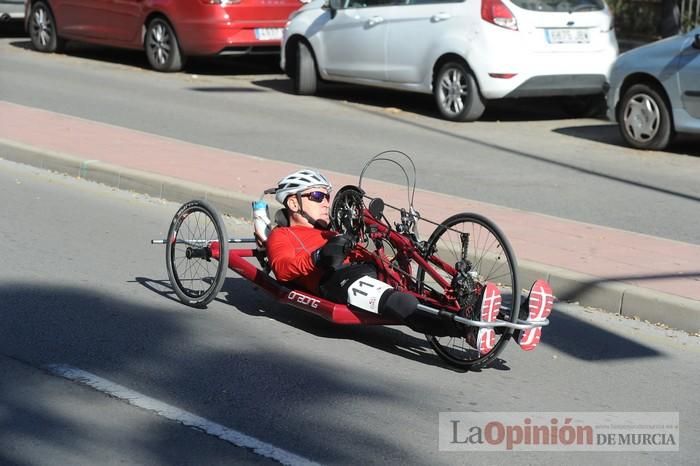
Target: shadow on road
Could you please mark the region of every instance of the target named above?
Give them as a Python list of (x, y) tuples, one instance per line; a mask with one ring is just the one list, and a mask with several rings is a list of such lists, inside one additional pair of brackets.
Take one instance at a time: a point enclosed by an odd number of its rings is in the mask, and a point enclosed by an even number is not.
[[(568, 136), (625, 148), (630, 149), (630, 147), (625, 141), (620, 134), (617, 124), (613, 123), (605, 124), (565, 127), (554, 129), (554, 132)], [(664, 152), (674, 153), (681, 155), (700, 156), (700, 137), (691, 135), (678, 135), (672, 143)]]
[(170, 284), (169, 280), (165, 279), (161, 280), (157, 280), (144, 277), (136, 277), (132, 282), (138, 283), (148, 290), (174, 302), (180, 303), (181, 302), (175, 293)]
[[(218, 76), (258, 75), (281, 74), (278, 55), (252, 55), (250, 56), (226, 57), (190, 57), (185, 65), (184, 72), (190, 74)], [(155, 73), (148, 62), (144, 51), (114, 48), (110, 47), (69, 41), (63, 53), (66, 56), (87, 59), (102, 62), (130, 66)], [(28, 38), (24, 40), (9, 43), (15, 47), (27, 50), (34, 50)], [(25, 34), (9, 37), (27, 37)]]
[(208, 87), (190, 87), (189, 90), (206, 93), (255, 93), (264, 92), (266, 91), (257, 88), (251, 87), (245, 87), (223, 86), (210, 86)]
[[(432, 97), (428, 95), (362, 86), (339, 83), (320, 83), (316, 95), (320, 98), (341, 102), (346, 102), (371, 107), (374, 111), (379, 110), (393, 114), (397, 113), (406, 112), (439, 119), (439, 115), (434, 106)], [(253, 84), (261, 87), (288, 94), (294, 94), (292, 80), (285, 77), (281, 78), (254, 80)]]
[[(231, 305), (243, 313), (252, 317), (269, 318), (324, 339), (347, 339), (359, 342), (379, 350), (425, 364), (453, 369), (445, 366), (432, 350), (423, 336), (415, 337), (416, 333), (410, 334), (398, 329), (386, 326), (348, 326), (336, 325), (321, 318), (287, 306), (277, 303), (255, 285), (242, 278), (236, 277), (228, 277), (216, 301)], [(135, 281), (151, 291), (173, 301), (180, 302), (172, 289), (168, 280), (157, 280), (136, 276)], [(502, 360), (498, 367), (505, 370), (505, 364)]]
[[(378, 451), (398, 461), (410, 459), (393, 439), (319, 413), (339, 400), (368, 399), (393, 406), (414, 404), (416, 400), (406, 399), (396, 387), (371, 383), (372, 377), (357, 371), (347, 375), (297, 353), (293, 356), (261, 347), (243, 333), (231, 336), (223, 330), (209, 339), (193, 339), (193, 334), (200, 330), (201, 319), (207, 319), (206, 311), (190, 309), (164, 310), (162, 306), (146, 306), (86, 288), (40, 286), (29, 283), (5, 283), (0, 289), (2, 303), (0, 352), (36, 368), (53, 363), (68, 364), (77, 367), (285, 449), (303, 455), (314, 452), (314, 460), (326, 463), (372, 464)], [(0, 399), (3, 405), (0, 420), (0, 445), (9, 445), (16, 435), (42, 445), (70, 448), (71, 429), (78, 429), (74, 434), (90, 435), (91, 427), (70, 425), (59, 412), (28, 413), (23, 405), (11, 403), (23, 388), (5, 377), (0, 377)], [(174, 459), (170, 439), (159, 429), (164, 423), (154, 421), (148, 440), (134, 436), (130, 443), (135, 448), (147, 450), (148, 457), (160, 460), (154, 464), (218, 464), (225, 449), (182, 451), (183, 457)], [(12, 419), (32, 419), (26, 431)], [(14, 458), (16, 462), (32, 464), (29, 458)], [(343, 439), (329, 444), (328, 438)]]
[[(441, 118), (438, 112), (432, 95), (356, 85), (337, 83), (321, 83), (316, 95), (321, 98), (351, 103), (365, 106), (392, 114), (405, 112), (438, 119)], [(567, 111), (567, 98), (553, 98), (507, 99), (496, 100), (488, 102), (486, 112), (479, 121), (528, 121), (557, 120), (573, 118), (571, 111)], [(285, 78), (279, 79), (264, 79), (253, 81), (253, 84), (287, 94), (293, 94), (292, 80)]]
[(550, 326), (544, 330), (542, 344), (551, 346), (562, 352), (581, 360), (590, 361), (613, 361), (629, 359), (637, 359), (663, 356), (658, 351), (624, 337), (615, 334), (604, 329), (587, 323), (570, 315), (555, 311), (550, 316)]
[[(380, 326), (342, 326), (333, 324), (313, 315), (276, 303), (263, 291), (243, 278), (228, 277), (221, 292), (226, 296), (217, 300), (231, 305), (249, 316), (270, 318), (295, 328), (322, 338), (337, 339), (351, 339), (376, 349), (424, 364), (451, 369), (438, 358), (423, 337), (401, 327), (396, 328)], [(607, 360), (632, 359), (660, 356), (657, 351), (633, 341), (570, 316), (555, 312), (550, 318), (551, 324), (545, 331), (543, 345), (551, 346), (574, 357), (585, 360)], [(137, 281), (152, 290), (171, 299), (175, 299), (168, 282), (139, 278)], [(486, 370), (510, 370), (505, 359), (510, 351), (518, 351), (515, 342), (510, 342), (498, 360)], [(575, 290), (574, 294), (586, 291), (583, 284), (580, 290)], [(158, 283), (157, 288), (147, 283)], [(570, 300), (571, 296), (567, 296), (565, 300)]]
[[(3, 311), (0, 315), (0, 352), (37, 369), (53, 362), (72, 365), (285, 449), (324, 463), (373, 464), (379, 451), (393, 462), (429, 462), (429, 458), (414, 458), (415, 452), (405, 452), (394, 438), (319, 414), (324, 407), (358, 398), (397, 408), (415, 406), (416, 400), (407, 395), (402, 382), (379, 383), (359, 366), (349, 373), (324, 363), (322, 358), (305, 357), (298, 351), (291, 355), (272, 345), (262, 345), (256, 336), (207, 325), (208, 311), (173, 305), (169, 300), (150, 306), (85, 287), (55, 286), (25, 282), (5, 282), (0, 288)], [(423, 340), (396, 329), (377, 327), (341, 327), (276, 303), (242, 279), (227, 279), (220, 299), (235, 306), (249, 318), (271, 318), (323, 338), (350, 339), (427, 364), (438, 364)], [(544, 343), (587, 362), (658, 357), (657, 351), (571, 316), (554, 313)], [(4, 400), (0, 420), (0, 445), (7, 445), (17, 434), (39, 445), (66, 447), (66, 436), (90, 435), (91, 426), (75, 425), (59, 411), (32, 413), (18, 402), (22, 388), (7, 378), (0, 377), (0, 400)], [(154, 420), (147, 440), (135, 436), (127, 442), (161, 464), (173, 464), (173, 448), (161, 422)], [(223, 449), (185, 451), (177, 461), (182, 464), (214, 464), (222, 461)], [(156, 291), (166, 282), (141, 278), (136, 281)], [(32, 464), (31, 458), (11, 458), (17, 463)], [(34, 419), (29, 423), (15, 423), (12, 419)], [(208, 338), (196, 337), (206, 329)], [(518, 351), (512, 344), (505, 351)], [(332, 438), (344, 441), (329, 443)]]

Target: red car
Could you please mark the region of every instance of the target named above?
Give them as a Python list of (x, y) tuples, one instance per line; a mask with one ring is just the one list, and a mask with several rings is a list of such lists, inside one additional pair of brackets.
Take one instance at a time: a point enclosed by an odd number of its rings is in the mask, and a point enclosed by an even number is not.
[(165, 72), (180, 71), (188, 56), (239, 55), (257, 53), (279, 53), (283, 29), (289, 15), (303, 4), (300, 0), (29, 0), (26, 4), (25, 26), (36, 49), (43, 52), (59, 52), (67, 39), (130, 49), (145, 49), (149, 62), (154, 69)]

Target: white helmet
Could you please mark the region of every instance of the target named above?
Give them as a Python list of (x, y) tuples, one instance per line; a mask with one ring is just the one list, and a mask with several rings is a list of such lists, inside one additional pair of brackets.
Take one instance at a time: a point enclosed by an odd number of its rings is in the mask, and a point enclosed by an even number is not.
[(313, 187), (322, 187), (327, 189), (329, 193), (332, 189), (330, 182), (321, 174), (315, 170), (307, 169), (303, 169), (288, 175), (278, 182), (277, 190), (275, 194), (275, 198), (280, 204), (284, 204), (284, 202), (288, 196), (299, 193)]

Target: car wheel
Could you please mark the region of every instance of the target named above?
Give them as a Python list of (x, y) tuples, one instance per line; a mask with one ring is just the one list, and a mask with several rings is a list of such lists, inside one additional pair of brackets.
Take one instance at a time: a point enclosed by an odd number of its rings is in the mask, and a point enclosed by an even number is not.
[(473, 75), (464, 64), (456, 61), (451, 61), (442, 66), (437, 74), (433, 87), (433, 92), (438, 109), (444, 118), (454, 121), (475, 121), (482, 115), (485, 109), (485, 105), (480, 93), (475, 79)]
[(296, 68), (293, 79), (294, 83), (294, 90), (297, 95), (312, 95), (316, 93), (318, 84), (318, 80), (315, 60), (309, 46), (304, 42), (298, 42), (296, 49)]
[(33, 45), (36, 50), (47, 53), (60, 52), (65, 45), (65, 41), (58, 36), (56, 22), (52, 12), (46, 3), (40, 1), (33, 4), (30, 14), (28, 26), (30, 38)]
[(146, 35), (145, 44), (145, 48), (148, 60), (152, 68), (158, 71), (165, 72), (176, 72), (182, 70), (184, 63), (184, 58), (181, 53), (178, 41), (175, 33), (168, 21), (162, 18), (155, 18), (149, 23)]
[(662, 150), (667, 147), (673, 136), (671, 117), (666, 101), (656, 89), (646, 84), (637, 84), (630, 87), (625, 93), (619, 105), (617, 118), (621, 134), (626, 141), (632, 146), (639, 149)]

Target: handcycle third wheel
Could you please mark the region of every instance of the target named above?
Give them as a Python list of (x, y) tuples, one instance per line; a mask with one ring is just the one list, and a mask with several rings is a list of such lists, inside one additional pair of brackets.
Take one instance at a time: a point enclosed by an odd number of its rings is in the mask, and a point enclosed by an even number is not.
[[(460, 213), (447, 219), (439, 225), (429, 238), (426, 250), (430, 252), (429, 260), (441, 276), (448, 283), (453, 283), (453, 275), (438, 265), (440, 261), (452, 267), (460, 261), (469, 263), (469, 279), (462, 281), (463, 285), (478, 290), (488, 283), (493, 283), (499, 288), (502, 298), (501, 308), (498, 318), (512, 322), (517, 320), (521, 297), (517, 274), (517, 262), (511, 246), (501, 230), (490, 220), (478, 214)], [(500, 327), (496, 329), (496, 343), (492, 350), (485, 354), (481, 354), (468, 343), (468, 332), (474, 332), (475, 328), (466, 328), (465, 337), (438, 337), (426, 334), (427, 340), (439, 356), (449, 364), (464, 369), (476, 369), (490, 364), (504, 348), (513, 333), (513, 329)], [(428, 290), (439, 295), (448, 291), (441, 288), (436, 281), (421, 268), (417, 272), (417, 282), (420, 293)], [(465, 292), (460, 315), (467, 318), (478, 320), (479, 297)], [(453, 295), (461, 290), (450, 290)]]
[[(196, 307), (204, 307), (214, 299), (221, 288), (225, 279), (228, 266), (228, 239), (225, 226), (219, 214), (208, 202), (201, 200), (193, 200), (182, 205), (175, 215), (169, 229), (166, 247), (166, 263), (168, 274), (172, 288), (183, 303)], [(212, 257), (213, 248), (218, 248), (219, 260)]]

